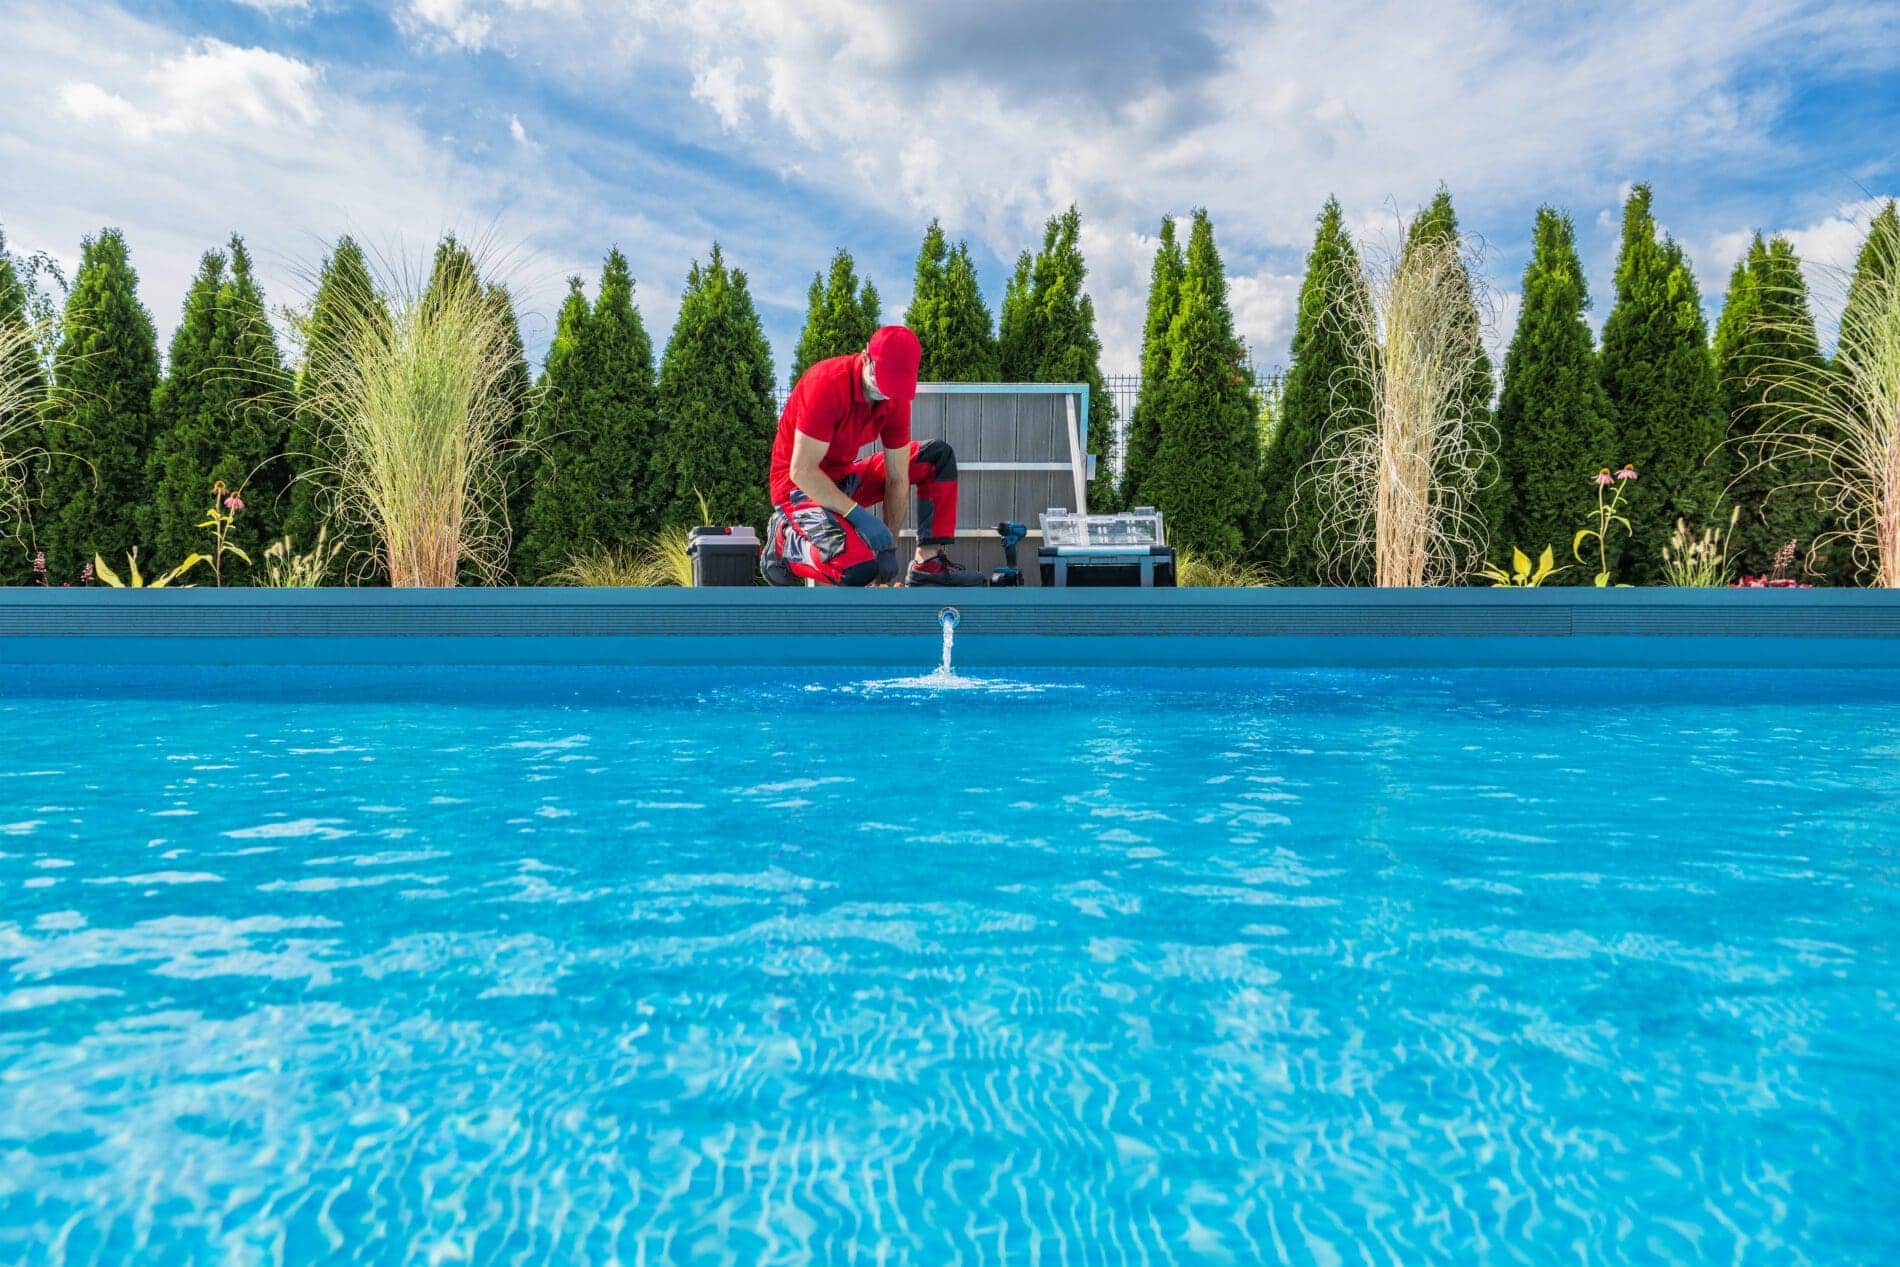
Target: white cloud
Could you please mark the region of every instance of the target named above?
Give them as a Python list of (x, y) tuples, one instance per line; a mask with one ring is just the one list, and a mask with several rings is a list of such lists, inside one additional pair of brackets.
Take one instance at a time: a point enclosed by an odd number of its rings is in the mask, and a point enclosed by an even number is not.
[(230, 0), (233, 3), (269, 14), (308, 12), (312, 6), (312, 0)]
[[(1873, 218), (1894, 195), (1859, 198), (1840, 204), (1831, 213), (1805, 224), (1762, 229), (1763, 237), (1786, 236), (1800, 258), (1823, 346), (1831, 345), (1836, 335), (1849, 280)], [(1699, 256), (1698, 279), (1705, 295), (1719, 305), (1734, 267), (1747, 250), (1757, 230), (1746, 228), (1722, 231), (1711, 235)]]
[[(951, 233), (973, 235), (1003, 260), (1037, 237), (1043, 217), (1075, 199), (1092, 227), (1089, 261), (1105, 342), (1122, 365), (1137, 338), (1147, 262), (1141, 240), (1166, 208), (1208, 204), (1250, 304), (1241, 329), (1266, 360), (1284, 357), (1291, 306), (1267, 300), (1267, 285), (1305, 252), (1317, 203), (1337, 192), (1354, 223), (1390, 219), (1449, 183), (1468, 225), (1503, 206), (1528, 220), (1526, 196), (1599, 207), (1656, 164), (1769, 164), (1780, 157), (1772, 126), (1786, 104), (1773, 78), (1741, 73), (1771, 52), (1779, 71), (1854, 59), (1891, 64), (1880, 38), (1900, 28), (1895, 18), (1785, 0), (1680, 0), (1666, 7), (1616, 0), (1582, 18), (1462, 0), (1426, 6), (1371, 0), (1328, 6), (1169, 6), (1158, 26), (1133, 11), (1047, 4), (1030, 12), (975, 0), (965, 6), (893, 6), (873, 0), (705, 0), (685, 7), (651, 3), (549, 7), (534, 0), (429, 0), (443, 29), (507, 16), (514, 46), (534, 59), (635, 82), (667, 69), (689, 76), (692, 96), (731, 147), (766, 170), (791, 171), (901, 225), (940, 216)], [(1072, 65), (1094, 65), (1093, 81), (1065, 74)], [(1135, 295), (1106, 293), (1130, 281)]]
[(744, 66), (735, 58), (722, 58), (715, 61), (703, 61), (694, 74), (691, 92), (692, 98), (711, 107), (725, 129), (734, 130), (745, 120), (748, 103), (758, 95), (756, 89), (744, 80)]
[(402, 15), (407, 29), (431, 32), (454, 46), (477, 52), (484, 46), (493, 25), (491, 16), (472, 0), (410, 0)]
[(166, 57), (134, 83), (122, 87), (138, 100), (85, 80), (66, 82), (56, 96), (62, 110), (80, 123), (99, 124), (142, 140), (161, 135), (268, 128), (284, 124), (313, 125), (322, 117), (314, 93), (319, 73), (311, 65), (261, 49), (237, 47), (209, 38), (173, 56)]
[(8, 137), (9, 193), (4, 211), (9, 239), (76, 262), (79, 236), (111, 224), (125, 228), (141, 279), (141, 295), (165, 338), (200, 255), (234, 229), (246, 232), (271, 302), (294, 303), (306, 287), (308, 273), (339, 232), (355, 232), (369, 248), (393, 255), (426, 251), (439, 229), (492, 221), (502, 175), (462, 165), (401, 114), (328, 88), (316, 66), (269, 50), (182, 39), (168, 30), (106, 8), (91, 9), (76, 22), (69, 6), (44, 3), (16, 8), (0, 56), (0, 136)]

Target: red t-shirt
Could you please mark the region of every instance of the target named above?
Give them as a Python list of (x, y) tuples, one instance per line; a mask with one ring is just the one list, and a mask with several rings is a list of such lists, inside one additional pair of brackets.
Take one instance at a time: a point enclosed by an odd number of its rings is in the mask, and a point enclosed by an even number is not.
[(789, 467), (796, 433), (802, 433), (828, 444), (820, 469), (836, 483), (848, 473), (866, 444), (878, 438), (886, 450), (907, 447), (911, 440), (911, 403), (891, 400), (872, 402), (867, 398), (862, 381), (863, 353), (824, 359), (810, 366), (795, 384), (781, 416), (771, 457), (770, 492), (774, 503), (784, 502), (793, 488)]

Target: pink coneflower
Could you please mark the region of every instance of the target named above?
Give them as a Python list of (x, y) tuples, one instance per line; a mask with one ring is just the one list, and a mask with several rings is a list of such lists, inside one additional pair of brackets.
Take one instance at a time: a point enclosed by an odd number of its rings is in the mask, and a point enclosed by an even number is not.
[(235, 511), (243, 509), (245, 504), (236, 494), (232, 494), (224, 499), (223, 504), (227, 510)]
[(47, 566), (44, 551), (38, 551), (33, 558), (32, 571), (39, 584), (46, 585)]
[(1614, 478), (1619, 481), (1630, 480), (1634, 480), (1639, 477), (1633, 465), (1626, 464), (1624, 467), (1617, 471)]
[(1594, 482), (1599, 485), (1609, 485), (1613, 482), (1613, 478), (1611, 471), (1607, 468), (1603, 468), (1594, 478)]

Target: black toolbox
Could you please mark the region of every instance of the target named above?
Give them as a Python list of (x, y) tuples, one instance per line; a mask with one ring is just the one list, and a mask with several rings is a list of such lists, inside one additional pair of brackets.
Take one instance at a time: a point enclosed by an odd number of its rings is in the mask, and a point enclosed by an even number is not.
[(1143, 546), (1043, 546), (1037, 550), (1041, 585), (1059, 587), (1174, 587), (1176, 583), (1175, 548), (1163, 545)]
[(748, 526), (703, 526), (689, 529), (687, 550), (692, 567), (692, 579), (694, 587), (748, 587), (756, 584), (758, 577), (760, 542), (754, 529)]

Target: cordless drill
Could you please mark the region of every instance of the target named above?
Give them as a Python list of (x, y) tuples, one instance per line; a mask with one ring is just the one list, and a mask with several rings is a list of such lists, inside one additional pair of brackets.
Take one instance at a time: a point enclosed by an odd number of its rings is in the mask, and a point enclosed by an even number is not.
[(1002, 545), (1006, 564), (993, 570), (989, 579), (990, 587), (1020, 587), (1025, 583), (1018, 561), (1017, 548), (1026, 537), (1027, 529), (1024, 524), (1012, 521), (1001, 521), (994, 526)]

